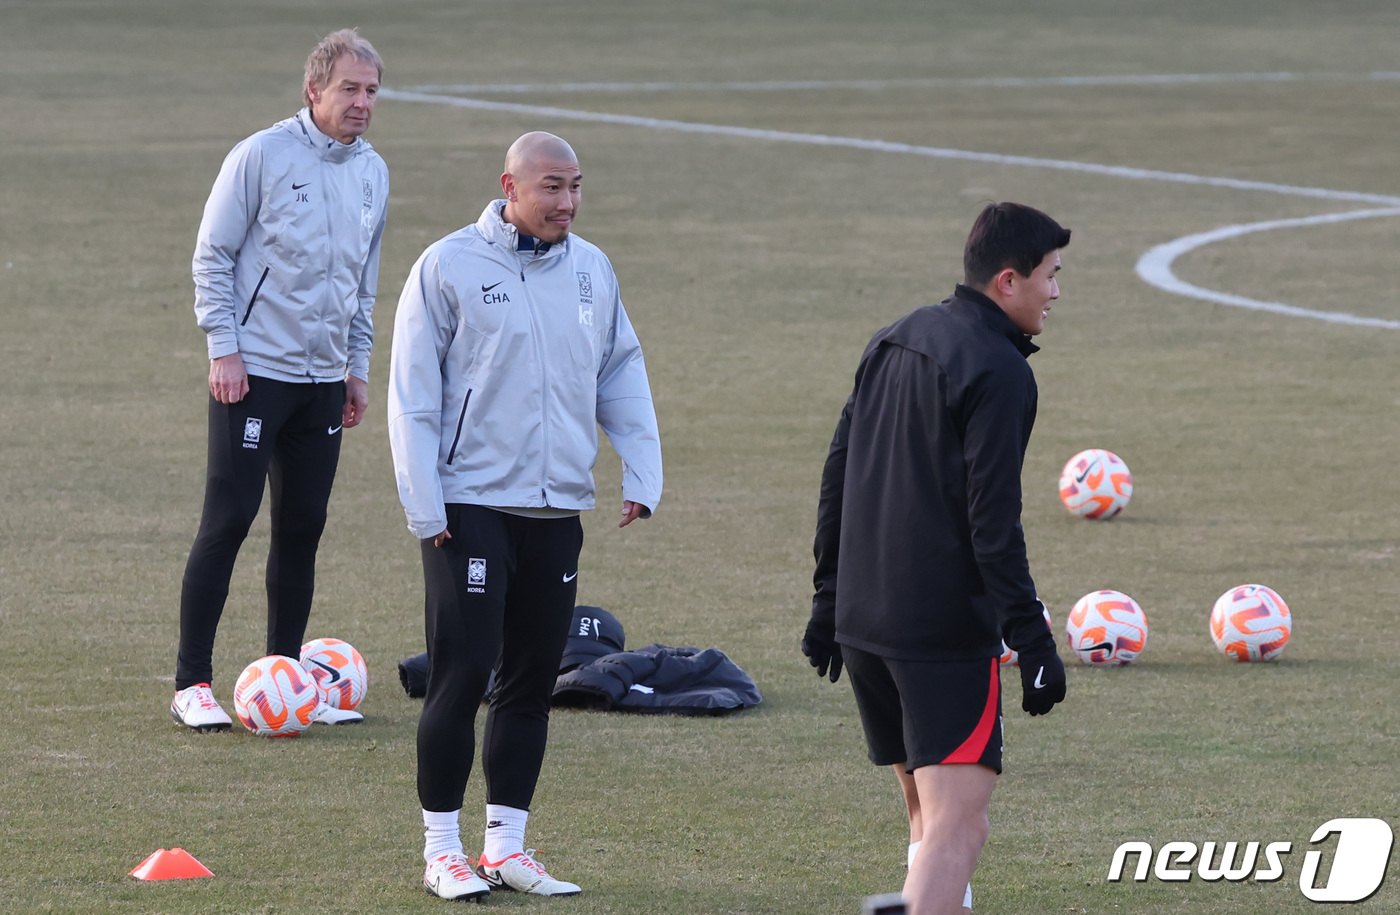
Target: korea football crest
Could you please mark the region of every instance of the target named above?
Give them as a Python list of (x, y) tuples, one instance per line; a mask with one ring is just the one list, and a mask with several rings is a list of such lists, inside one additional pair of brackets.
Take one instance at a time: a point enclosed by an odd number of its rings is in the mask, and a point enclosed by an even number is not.
[(577, 273), (579, 289), (579, 302), (578, 323), (584, 326), (593, 327), (593, 294), (590, 274), (586, 272)]
[(245, 419), (244, 435), (242, 444), (244, 448), (255, 449), (259, 446), (262, 428), (262, 420), (258, 418), (249, 417)]

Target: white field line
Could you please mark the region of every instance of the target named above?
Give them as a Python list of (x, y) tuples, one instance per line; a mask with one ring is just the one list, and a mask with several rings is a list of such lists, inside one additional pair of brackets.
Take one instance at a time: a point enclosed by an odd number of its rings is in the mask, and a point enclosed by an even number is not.
[(1232, 306), (1336, 323), (1400, 330), (1400, 321), (1367, 318), (1349, 314), (1307, 309), (1280, 303), (1265, 302), (1202, 288), (1179, 279), (1171, 269), (1172, 263), (1180, 256), (1205, 245), (1258, 232), (1336, 223), (1362, 219), (1400, 216), (1400, 208), (1385, 208), (1326, 214), (1317, 216), (1226, 226), (1206, 232), (1183, 237), (1155, 247), (1143, 254), (1136, 264), (1136, 272), (1144, 281), (1167, 292)]
[(1003, 88), (1137, 86), (1214, 84), (1228, 83), (1355, 82), (1400, 81), (1400, 72), (1378, 71), (1367, 73), (1313, 73), (1278, 71), (1204, 74), (1139, 74), (1045, 77), (892, 78), (853, 80), (790, 80), (707, 82), (666, 81), (459, 84), (426, 85), (406, 87), (404, 91), (431, 93), (479, 94), (672, 92), (677, 91), (799, 91), (856, 90), (873, 91), (901, 88)]
[(1258, 231), (1400, 215), (1400, 197), (1081, 162), (979, 152), (868, 139), (700, 123), (487, 100), (386, 88), (379, 93), (384, 98), (524, 115), (761, 140), (858, 149), (948, 159), (1086, 173), (1142, 181), (1156, 181), (1254, 191), (1327, 200), (1368, 203), (1382, 208), (1228, 227), (1185, 237), (1153, 248), (1138, 261), (1137, 273), (1145, 282), (1170, 293), (1232, 306), (1338, 323), (1400, 329), (1400, 322), (1369, 318), (1343, 313), (1312, 310), (1204, 289), (1176, 278), (1171, 268), (1176, 257), (1205, 244)]

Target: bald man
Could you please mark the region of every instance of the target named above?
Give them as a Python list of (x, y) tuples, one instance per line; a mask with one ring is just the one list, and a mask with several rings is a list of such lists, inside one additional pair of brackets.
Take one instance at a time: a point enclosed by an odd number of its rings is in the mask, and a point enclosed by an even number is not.
[[(582, 172), (573, 148), (553, 134), (538, 132), (522, 135), (509, 149), (500, 183), (505, 196), (488, 204), (478, 221), (432, 244), (413, 266), (398, 304), (391, 359), (389, 430), (396, 476), (409, 531), (420, 541), (426, 590), (425, 622), (429, 659), (427, 692), (418, 730), (418, 788), (425, 829), (425, 888), (443, 899), (481, 900), (494, 888), (543, 895), (574, 895), (581, 887), (551, 877), (524, 849), (524, 830), (545, 750), (551, 696), (576, 601), (582, 533), (579, 512), (593, 508), (598, 427), (606, 433), (623, 466), (621, 527), (650, 516), (662, 493), (662, 467), (657, 423), (640, 345), (619, 296), (617, 279), (605, 254), (570, 231), (580, 205)], [(487, 805), (483, 851), (474, 869), (459, 836), (459, 814), (475, 751), (474, 720), (494, 666), (497, 685), (486, 717), (482, 753)]]

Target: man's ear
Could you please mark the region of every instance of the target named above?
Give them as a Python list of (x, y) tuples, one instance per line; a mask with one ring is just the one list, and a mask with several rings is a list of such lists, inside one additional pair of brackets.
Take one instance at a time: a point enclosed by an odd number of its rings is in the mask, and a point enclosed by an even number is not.
[(1011, 297), (1015, 291), (1015, 282), (1019, 277), (1014, 268), (1006, 267), (994, 275), (991, 285), (1002, 297)]
[(321, 90), (312, 82), (308, 81), (305, 88), (308, 97), (312, 103), (318, 103), (321, 99)]

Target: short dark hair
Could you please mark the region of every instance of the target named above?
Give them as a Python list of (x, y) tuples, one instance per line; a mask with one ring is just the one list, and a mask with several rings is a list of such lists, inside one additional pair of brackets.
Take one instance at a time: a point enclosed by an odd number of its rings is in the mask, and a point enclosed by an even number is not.
[(1028, 277), (1049, 253), (1067, 246), (1072, 233), (1040, 210), (1016, 202), (988, 203), (977, 217), (965, 244), (964, 255), (965, 285), (979, 289), (985, 287), (1003, 268), (1010, 267), (1023, 277)]

